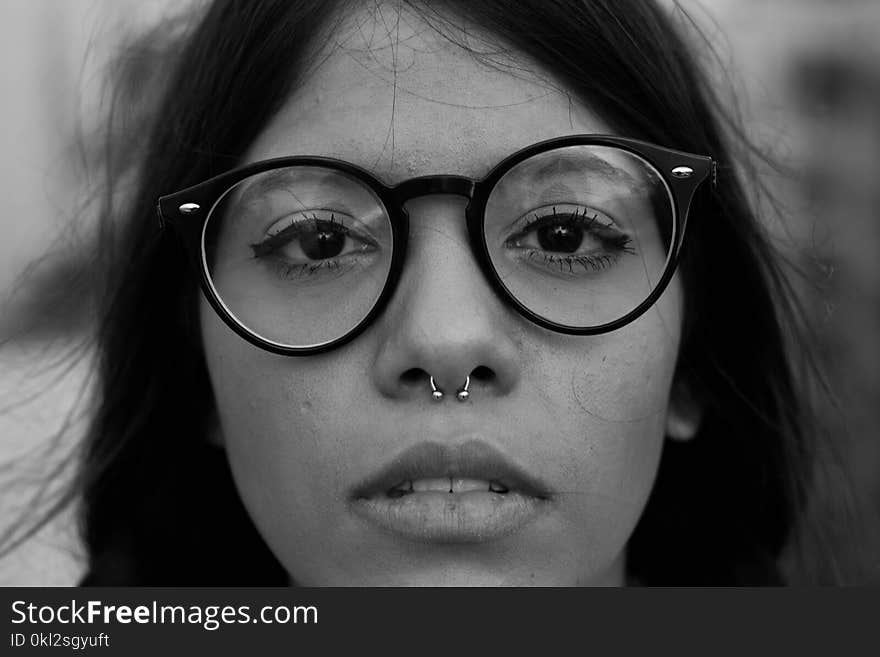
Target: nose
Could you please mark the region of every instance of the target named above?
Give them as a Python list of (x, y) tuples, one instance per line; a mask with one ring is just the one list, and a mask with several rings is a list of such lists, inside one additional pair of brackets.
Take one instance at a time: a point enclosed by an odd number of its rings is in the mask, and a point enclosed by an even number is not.
[(395, 294), (377, 327), (380, 338), (372, 370), (374, 384), (384, 397), (396, 399), (431, 399), (430, 377), (446, 399), (452, 399), (470, 377), (468, 390), (471, 400), (503, 396), (515, 389), (520, 377), (520, 352), (515, 339), (517, 318), (512, 310), (504, 306), (482, 274), (469, 246), (464, 218), (465, 199), (445, 195), (416, 198), (408, 202), (406, 207), (410, 217), (410, 238), (407, 261)]

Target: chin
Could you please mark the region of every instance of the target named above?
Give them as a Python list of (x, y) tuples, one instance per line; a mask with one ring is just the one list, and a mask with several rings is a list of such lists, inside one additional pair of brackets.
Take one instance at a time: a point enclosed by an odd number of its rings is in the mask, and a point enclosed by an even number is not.
[(504, 574), (461, 568), (440, 568), (420, 571), (414, 571), (406, 574), (396, 573), (389, 575), (388, 580), (372, 582), (367, 585), (372, 586), (415, 587), (506, 587), (529, 586), (545, 586), (549, 583), (534, 580), (527, 577), (523, 580), (522, 575)]

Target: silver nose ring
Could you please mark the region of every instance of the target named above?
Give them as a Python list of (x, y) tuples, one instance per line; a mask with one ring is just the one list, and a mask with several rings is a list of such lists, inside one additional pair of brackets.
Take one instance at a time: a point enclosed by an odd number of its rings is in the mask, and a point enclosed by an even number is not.
[(433, 400), (438, 402), (443, 400), (443, 392), (437, 388), (433, 376), (430, 376), (430, 384), (432, 391), (432, 396)]
[[(461, 389), (457, 391), (457, 399), (461, 402), (466, 401), (469, 397), (469, 389), (470, 378), (468, 374), (464, 385)], [(432, 397), (434, 401), (442, 401), (444, 394), (436, 385), (434, 378), (430, 375), (429, 381), (432, 391)]]
[(457, 392), (457, 396), (458, 400), (462, 402), (466, 401), (469, 397), (469, 393), (468, 389), (470, 380), (469, 375), (466, 378), (465, 384), (462, 389)]

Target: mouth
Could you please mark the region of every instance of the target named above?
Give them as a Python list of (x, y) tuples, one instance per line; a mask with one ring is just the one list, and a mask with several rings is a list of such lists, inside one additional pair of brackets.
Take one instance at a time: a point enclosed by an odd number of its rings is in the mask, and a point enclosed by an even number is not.
[(482, 441), (473, 440), (455, 446), (433, 443), (422, 443), (406, 451), (381, 470), (353, 490), (350, 499), (353, 511), (364, 520), (384, 531), (413, 541), (433, 543), (472, 543), (496, 540), (514, 533), (539, 517), (549, 507), (550, 497), (547, 486), (508, 460), (494, 448)]
[(386, 496), (395, 499), (416, 493), (436, 492), (454, 494), (462, 494), (470, 492), (490, 492), (503, 495), (509, 493), (510, 489), (504, 484), (496, 480), (465, 478), (450, 476), (451, 477), (410, 479), (402, 481), (387, 491)]

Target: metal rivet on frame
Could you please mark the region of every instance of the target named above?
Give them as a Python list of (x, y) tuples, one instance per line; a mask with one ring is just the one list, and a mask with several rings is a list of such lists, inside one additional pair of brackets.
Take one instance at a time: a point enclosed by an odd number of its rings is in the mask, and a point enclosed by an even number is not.
[(672, 169), (671, 173), (673, 177), (681, 179), (689, 178), (693, 175), (694, 171), (691, 167), (685, 166), (679, 166)]
[(193, 203), (185, 203), (180, 205), (178, 209), (181, 214), (194, 214), (200, 210), (200, 205)]

